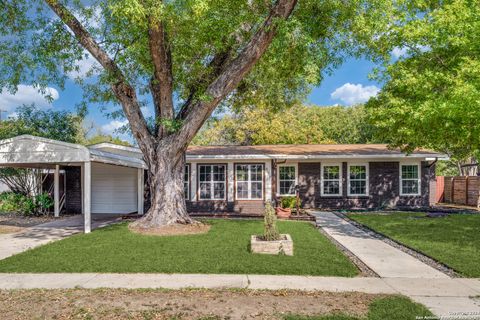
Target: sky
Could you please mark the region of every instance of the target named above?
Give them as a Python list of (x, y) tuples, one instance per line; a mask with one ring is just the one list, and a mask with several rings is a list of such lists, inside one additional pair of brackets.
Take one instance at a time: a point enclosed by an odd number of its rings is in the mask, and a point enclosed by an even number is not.
[[(366, 60), (360, 59), (349, 59), (332, 74), (324, 79), (320, 86), (314, 88), (305, 103), (312, 104), (323, 106), (336, 105), (348, 106), (368, 101), (370, 97), (377, 95), (381, 86), (377, 83), (368, 79), (368, 75), (373, 71), (374, 64)], [(86, 71), (90, 69), (94, 61), (90, 59), (86, 59), (82, 64), (79, 72), (69, 75), (71, 79), (67, 81), (64, 91), (54, 87), (48, 89), (47, 92), (53, 100), (53, 103), (48, 102), (41, 93), (31, 86), (25, 85), (20, 85), (16, 94), (14, 95), (4, 91), (0, 93), (0, 109), (6, 111), (2, 113), (2, 117), (14, 115), (14, 111), (17, 106), (34, 103), (41, 108), (52, 108), (55, 110), (66, 110), (75, 111), (75, 105), (81, 101), (82, 97), (82, 89), (72, 80), (76, 77), (86, 77)], [(131, 140), (127, 135), (116, 133), (116, 130), (124, 125), (127, 121), (116, 120), (109, 118), (99, 110), (95, 108), (89, 108), (89, 112), (87, 117), (87, 121), (93, 121), (96, 125), (104, 133), (120, 137), (124, 139)], [(393, 52), (392, 56), (401, 55), (403, 52)]]

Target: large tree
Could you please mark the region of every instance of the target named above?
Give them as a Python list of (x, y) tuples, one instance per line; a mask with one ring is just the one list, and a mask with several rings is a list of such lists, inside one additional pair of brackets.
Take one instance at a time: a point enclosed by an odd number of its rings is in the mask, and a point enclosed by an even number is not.
[(272, 108), (264, 106), (257, 106), (253, 108), (244, 108), (236, 113), (224, 115), (218, 119), (211, 118), (197, 135), (191, 143), (199, 145), (247, 145), (270, 144), (310, 144), (333, 143), (351, 144), (358, 143), (372, 143), (377, 141), (372, 137), (373, 129), (368, 121), (364, 106), (360, 105), (349, 107), (336, 106), (324, 107), (311, 105), (309, 106), (298, 105), (278, 111), (272, 110)]
[[(297, 5), (297, 0), (164, 0), (101, 0), (97, 1), (63, 0), (7, 0), (1, 2), (0, 35), (0, 86), (13, 91), (19, 83), (33, 84), (41, 88), (51, 85), (64, 86), (65, 76), (79, 70), (78, 61), (87, 58), (86, 53), (99, 63), (91, 73), (97, 81), (83, 81), (87, 101), (91, 103), (113, 102), (122, 106), (120, 114), (127, 118), (132, 133), (142, 152), (147, 165), (151, 197), (151, 207), (144, 217), (136, 222), (137, 227), (156, 227), (173, 223), (192, 223), (187, 213), (183, 193), (183, 174), (186, 149), (198, 131), (218, 106), (236, 106), (251, 105), (260, 100), (266, 100), (276, 105), (296, 102), (307, 93), (309, 88), (320, 83), (323, 74), (338, 65), (346, 55), (367, 53), (378, 35), (391, 21), (392, 2), (383, 0), (322, 1), (304, 0)], [(147, 119), (140, 108), (151, 103), (154, 111), (153, 119)]]
[(398, 59), (388, 64), (381, 74), (386, 83), (379, 95), (367, 104), (373, 125), (377, 128), (379, 138), (389, 141), (393, 146), (397, 146), (409, 151), (419, 147), (431, 148), (451, 155), (459, 164), (459, 172), (466, 173), (471, 172), (472, 166), (462, 167), (463, 162), (477, 162), (480, 146), (480, 13), (478, 1), (456, 0), (454, 1), (434, 1), (418, 2), (411, 12), (413, 16), (405, 17), (403, 22), (393, 27), (389, 33), (382, 36), (397, 54), (402, 53)]

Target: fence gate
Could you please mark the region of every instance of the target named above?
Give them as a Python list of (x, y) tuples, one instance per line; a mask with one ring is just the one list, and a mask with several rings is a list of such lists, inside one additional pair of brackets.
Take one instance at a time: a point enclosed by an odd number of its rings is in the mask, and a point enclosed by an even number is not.
[[(437, 193), (436, 198), (438, 202), (450, 203), (455, 204), (479, 207), (480, 176), (463, 176), (447, 177), (439, 176), (437, 179)], [(443, 183), (443, 192), (441, 186)]]

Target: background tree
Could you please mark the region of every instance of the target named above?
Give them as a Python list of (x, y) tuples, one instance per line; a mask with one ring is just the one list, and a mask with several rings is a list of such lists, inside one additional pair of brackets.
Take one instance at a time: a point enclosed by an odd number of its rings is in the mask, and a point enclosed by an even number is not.
[(377, 129), (377, 138), (409, 151), (419, 147), (431, 148), (449, 154), (456, 165), (458, 172), (462, 174), (471, 174), (474, 167), (462, 167), (462, 163), (477, 163), (480, 146), (480, 70), (480, 13), (478, 2), (463, 0), (453, 1), (426, 1), (412, 2), (411, 16), (406, 16), (403, 22), (392, 27), (389, 33), (384, 35), (381, 43), (389, 43), (392, 49), (403, 51), (404, 55), (394, 63), (388, 64), (381, 74), (385, 84), (379, 95), (367, 104), (372, 123)]
[(312, 144), (335, 143), (348, 144), (377, 142), (372, 138), (373, 130), (368, 122), (366, 110), (362, 105), (350, 107), (335, 106), (331, 107), (309, 106), (296, 105), (280, 112), (275, 111), (268, 107), (245, 108), (236, 113), (224, 115), (219, 119), (211, 119), (192, 142), (199, 145), (220, 145), (224, 144), (243, 145), (274, 144)]
[[(82, 136), (82, 129), (83, 114), (78, 115), (64, 111), (44, 110), (36, 108), (34, 105), (18, 107), (15, 112), (16, 116), (0, 122), (0, 140), (9, 138), (24, 134), (32, 135), (73, 143), (78, 143)], [(4, 168), (0, 168), (0, 181), (7, 185), (11, 191), (28, 196), (32, 196), (37, 189), (38, 180), (36, 176), (36, 171), (31, 169)]]
[[(306, 94), (311, 86), (319, 84), (324, 73), (338, 65), (348, 55), (366, 53), (381, 31), (391, 23), (390, 11), (396, 8), (392, 2), (383, 0), (325, 1), (305, 0), (298, 4), (296, 0), (252, 1), (214, 0), (162, 1), (106, 0), (90, 2), (59, 0), (7, 0), (1, 2), (0, 34), (4, 40), (0, 46), (0, 87), (15, 91), (17, 85), (26, 82), (43, 88), (52, 84), (63, 87), (66, 73), (78, 69), (78, 61), (86, 57), (86, 51), (100, 64), (96, 83), (84, 83), (87, 101), (99, 103), (113, 102), (122, 107), (120, 114), (127, 118), (132, 133), (142, 152), (147, 165), (152, 205), (146, 215), (135, 223), (140, 227), (156, 227), (167, 224), (193, 222), (187, 214), (183, 192), (183, 174), (186, 149), (198, 131), (218, 106), (253, 106), (259, 99), (277, 107), (297, 101)], [(153, 121), (146, 120), (140, 108), (149, 103), (154, 111)]]

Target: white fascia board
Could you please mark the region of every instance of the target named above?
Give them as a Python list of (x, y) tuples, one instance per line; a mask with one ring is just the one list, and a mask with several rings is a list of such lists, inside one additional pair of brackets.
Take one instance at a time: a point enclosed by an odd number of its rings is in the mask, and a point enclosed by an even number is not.
[[(265, 154), (261, 155), (217, 155), (213, 156), (209, 155), (208, 156), (198, 155), (187, 155), (186, 160), (240, 160), (244, 159), (249, 160), (255, 160), (259, 159), (263, 160), (267, 159), (290, 160), (313, 160), (336, 159), (426, 159), (432, 159), (432, 155), (433, 154), (414, 154), (410, 155), (404, 154), (389, 154), (367, 155), (325, 155), (321, 156), (313, 155), (268, 155)], [(436, 157), (433, 157), (433, 159), (437, 158), (440, 160), (446, 159), (445, 155), (440, 154)]]
[(90, 152), (90, 157), (91, 161), (100, 162), (111, 164), (124, 166), (129, 167), (140, 168), (147, 169), (147, 168), (143, 160), (135, 158), (123, 156), (116, 154), (111, 153), (92, 149)]

